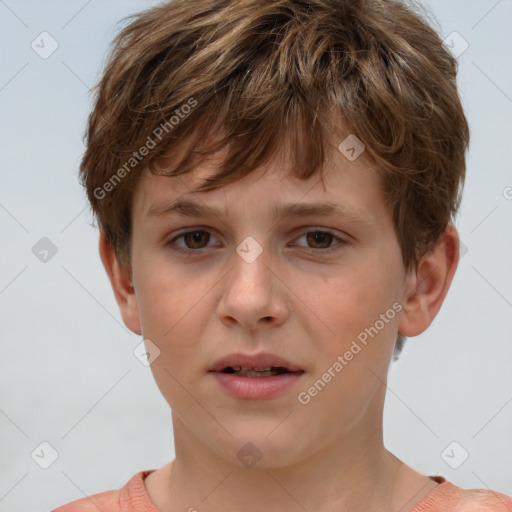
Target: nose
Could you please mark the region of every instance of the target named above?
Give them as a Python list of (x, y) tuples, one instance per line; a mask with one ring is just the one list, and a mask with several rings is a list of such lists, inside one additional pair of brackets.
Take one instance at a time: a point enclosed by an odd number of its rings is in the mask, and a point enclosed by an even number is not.
[(268, 251), (264, 250), (254, 261), (248, 262), (236, 252), (233, 258), (233, 270), (228, 274), (223, 293), (218, 306), (218, 315), (222, 322), (229, 327), (237, 325), (252, 331), (265, 326), (275, 327), (284, 323), (288, 317), (291, 309), (287, 300), (287, 288), (283, 283), (283, 277), (274, 269), (278, 268), (269, 261)]

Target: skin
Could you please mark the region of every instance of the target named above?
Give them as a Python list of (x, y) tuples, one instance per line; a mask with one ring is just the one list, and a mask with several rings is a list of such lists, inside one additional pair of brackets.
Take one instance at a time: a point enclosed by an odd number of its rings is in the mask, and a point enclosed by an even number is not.
[[(225, 152), (203, 163), (191, 173), (173, 178), (157, 176), (145, 171), (135, 191), (132, 206), (131, 272), (122, 268), (104, 236), (100, 234), (100, 254), (126, 326), (158, 346), (161, 352), (150, 366), (157, 384), (172, 411), (176, 458), (145, 479), (148, 496), (162, 512), (190, 510), (232, 510), (280, 512), (380, 511), (412, 510), (438, 484), (405, 465), (385, 449), (381, 433), (386, 377), (398, 331), (410, 338), (423, 332), (432, 322), (441, 307), (457, 267), (459, 241), (457, 232), (451, 224), (433, 249), (422, 258), (417, 270), (406, 272), (390, 214), (385, 204), (380, 178), (364, 154), (351, 163), (338, 151), (331, 151), (323, 184), (319, 174), (305, 182), (290, 175), (286, 160), (277, 159), (236, 182), (210, 192), (193, 193), (205, 177), (213, 175)], [(306, 372), (295, 387), (274, 399), (258, 401), (236, 399), (222, 392), (208, 371), (217, 358), (236, 352), (273, 352), (301, 366)], [(308, 389), (351, 345), (359, 333), (376, 322), (396, 302), (403, 308), (306, 406), (297, 401), (298, 393)], [(367, 227), (336, 215), (276, 218), (270, 213), (274, 204), (328, 202), (355, 207), (370, 223)], [(175, 216), (148, 217), (150, 206), (182, 197), (219, 208), (222, 215), (198, 219)], [(248, 236), (255, 238), (264, 251), (251, 265), (236, 253), (237, 246)], [(254, 467), (246, 467), (236, 455), (250, 441), (263, 456)], [(189, 257), (174, 252), (171, 242), (183, 229), (208, 231), (199, 240), (179, 238), (174, 244), (190, 250)], [(314, 239), (316, 231), (333, 232), (334, 238)], [(337, 250), (327, 255), (324, 250), (337, 246)]]

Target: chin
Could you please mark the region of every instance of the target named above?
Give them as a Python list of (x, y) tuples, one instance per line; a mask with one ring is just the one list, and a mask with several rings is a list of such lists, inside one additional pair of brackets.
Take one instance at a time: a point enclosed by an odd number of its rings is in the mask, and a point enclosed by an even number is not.
[[(287, 467), (296, 463), (309, 455), (302, 451), (302, 444), (301, 439), (297, 438), (297, 434), (286, 428), (284, 424), (274, 420), (261, 421), (255, 425), (253, 420), (250, 428), (230, 429), (233, 437), (229, 439), (228, 446), (221, 448), (223, 456), (239, 466), (258, 470)], [(312, 446), (309, 442), (306, 449), (311, 450)]]

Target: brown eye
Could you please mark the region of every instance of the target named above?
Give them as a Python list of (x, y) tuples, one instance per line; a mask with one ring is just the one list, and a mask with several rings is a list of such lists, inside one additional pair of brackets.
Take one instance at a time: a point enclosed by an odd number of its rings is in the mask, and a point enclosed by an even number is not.
[(183, 238), (184, 241), (187, 248), (194, 249), (200, 249), (206, 246), (210, 238), (210, 234), (205, 231), (200, 230), (198, 231), (193, 231), (182, 234), (179, 238)]
[[(308, 232), (306, 236), (308, 243), (313, 245), (312, 249), (313, 248), (322, 249), (328, 248), (333, 240), (334, 237), (332, 233), (320, 231), (311, 231), (313, 232)], [(320, 247), (317, 246), (320, 245)]]
[(202, 255), (215, 247), (212, 242), (218, 241), (209, 231), (201, 229), (195, 229), (187, 231), (183, 231), (168, 242), (165, 245), (177, 253), (186, 256)]
[[(295, 244), (300, 247), (303, 247), (310, 252), (320, 255), (325, 255), (333, 253), (342, 249), (348, 242), (331, 232), (319, 229), (307, 231), (300, 237), (296, 239)], [(303, 243), (297, 243), (304, 238), (307, 245)]]

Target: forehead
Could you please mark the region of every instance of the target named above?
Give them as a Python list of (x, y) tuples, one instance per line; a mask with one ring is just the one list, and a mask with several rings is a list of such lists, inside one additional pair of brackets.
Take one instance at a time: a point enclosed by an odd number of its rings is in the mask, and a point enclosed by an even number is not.
[[(152, 173), (145, 168), (134, 195), (133, 214), (140, 218), (148, 218), (161, 215), (180, 215), (201, 217), (238, 212), (266, 212), (270, 217), (299, 215), (342, 215), (373, 224), (386, 212), (381, 177), (367, 159), (362, 157), (353, 162), (348, 160), (338, 150), (330, 153), (322, 170), (307, 180), (297, 178), (287, 160), (282, 157), (277, 157), (264, 166), (258, 168), (236, 181), (206, 192), (196, 192), (197, 188), (217, 173), (227, 153), (225, 148), (213, 157), (203, 161), (192, 171), (184, 175), (168, 177)], [(166, 164), (161, 164), (159, 169), (164, 170)]]

